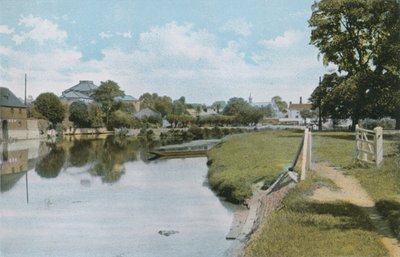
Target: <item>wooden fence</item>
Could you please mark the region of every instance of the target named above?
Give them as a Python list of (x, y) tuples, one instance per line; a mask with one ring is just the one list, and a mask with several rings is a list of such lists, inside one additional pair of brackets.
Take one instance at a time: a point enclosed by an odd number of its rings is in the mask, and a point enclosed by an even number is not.
[(383, 160), (383, 132), (382, 127), (377, 127), (373, 130), (362, 129), (356, 124), (356, 159), (369, 163), (374, 164), (378, 167), (382, 166)]

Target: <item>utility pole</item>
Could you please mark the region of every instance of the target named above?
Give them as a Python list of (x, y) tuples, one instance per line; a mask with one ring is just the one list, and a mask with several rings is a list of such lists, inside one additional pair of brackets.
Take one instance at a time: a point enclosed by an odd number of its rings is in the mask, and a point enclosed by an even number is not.
[[(318, 117), (319, 115), (318, 124), (318, 130), (321, 131), (322, 131), (322, 117), (321, 119), (322, 114), (322, 110), (321, 106), (322, 102), (321, 104), (322, 100), (320, 96), (319, 98), (318, 105)], [(319, 85), (321, 91), (321, 86), (322, 82), (321, 81), (321, 75), (319, 78)]]
[(26, 104), (27, 94), (27, 75), (25, 72), (25, 94), (24, 103), (26, 106), (27, 102)]

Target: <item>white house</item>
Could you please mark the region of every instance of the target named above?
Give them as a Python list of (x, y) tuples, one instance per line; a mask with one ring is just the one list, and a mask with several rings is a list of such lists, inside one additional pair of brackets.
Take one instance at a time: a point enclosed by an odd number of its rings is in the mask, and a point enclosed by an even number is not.
[(312, 105), (313, 104), (307, 103), (302, 103), (302, 99), (300, 96), (300, 103), (294, 103), (290, 102), (288, 108), (288, 119), (293, 120), (298, 120), (299, 123), (302, 123), (304, 120), (301, 115), (301, 112), (305, 110), (311, 111)]

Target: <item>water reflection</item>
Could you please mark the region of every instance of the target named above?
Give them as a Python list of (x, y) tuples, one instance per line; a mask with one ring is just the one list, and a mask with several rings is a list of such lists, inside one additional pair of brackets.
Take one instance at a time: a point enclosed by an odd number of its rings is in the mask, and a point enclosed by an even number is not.
[[(224, 239), (232, 220), (232, 210), (223, 204), (206, 185), (207, 164), (205, 158), (160, 160), (153, 162), (140, 161), (146, 146), (134, 139), (123, 139), (116, 137), (109, 137), (105, 139), (83, 139), (71, 138), (52, 144), (41, 142), (22, 142), (1, 147), (1, 172), (2, 192), (0, 196), (1, 215), (0, 230), (0, 252), (6, 256), (58, 256), (62, 257), (83, 256), (97, 256), (101, 257), (120, 256), (172, 256), (176, 257), (193, 256), (222, 256), (231, 243)], [(161, 236), (158, 231), (180, 231), (169, 237)], [(29, 204), (25, 204), (25, 195), (28, 191), (24, 176), (29, 182)], [(9, 175), (16, 176), (3, 187), (4, 177)]]
[(37, 141), (18, 141), (11, 143), (4, 143), (0, 144), (0, 157), (1, 155), (0, 169), (1, 193), (6, 192), (10, 190), (23, 176), (27, 171), (32, 169), (35, 167), (37, 159), (42, 155), (46, 154), (50, 151), (43, 142)]
[(56, 145), (52, 145), (50, 146), (51, 150), (47, 155), (38, 162), (35, 168), (35, 170), (38, 174), (40, 176), (44, 178), (56, 178), (59, 174), (64, 165), (64, 164), (66, 160), (66, 154), (64, 149), (63, 148)]
[(93, 176), (97, 176), (101, 177), (104, 183), (112, 183), (118, 181), (124, 173), (124, 163), (137, 160), (139, 152), (142, 146), (140, 142), (132, 138), (123, 138), (110, 136), (104, 139), (94, 138), (69, 138), (60, 142), (54, 143), (35, 141), (16, 142), (9, 144), (5, 143), (1, 145), (1, 192), (10, 190), (25, 173), (29, 170), (34, 169), (39, 176), (45, 178), (54, 178), (58, 177), (62, 170), (72, 167), (84, 167), (84, 170)]

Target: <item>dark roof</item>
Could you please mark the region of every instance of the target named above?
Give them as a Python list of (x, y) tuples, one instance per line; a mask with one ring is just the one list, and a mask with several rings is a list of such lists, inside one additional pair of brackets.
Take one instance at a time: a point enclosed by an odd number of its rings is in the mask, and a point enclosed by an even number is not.
[(69, 98), (86, 99), (91, 99), (88, 95), (81, 93), (78, 91), (70, 91), (63, 93), (61, 97), (62, 98)]
[(114, 100), (119, 101), (124, 101), (135, 102), (139, 101), (137, 99), (130, 95), (127, 95), (123, 96), (118, 96), (114, 98)]
[(65, 94), (72, 91), (78, 92), (86, 94), (90, 94), (95, 92), (97, 90), (98, 86), (97, 86), (92, 82), (94, 81), (85, 80), (81, 80), (78, 84), (62, 92)]
[(9, 89), (4, 87), (0, 87), (0, 106), (15, 107), (20, 107), (26, 108), (26, 106), (12, 93)]
[(141, 119), (145, 117), (160, 117), (161, 119), (161, 113), (154, 109), (150, 107), (145, 107), (147, 108), (142, 109), (138, 112), (134, 114), (135, 117)]

